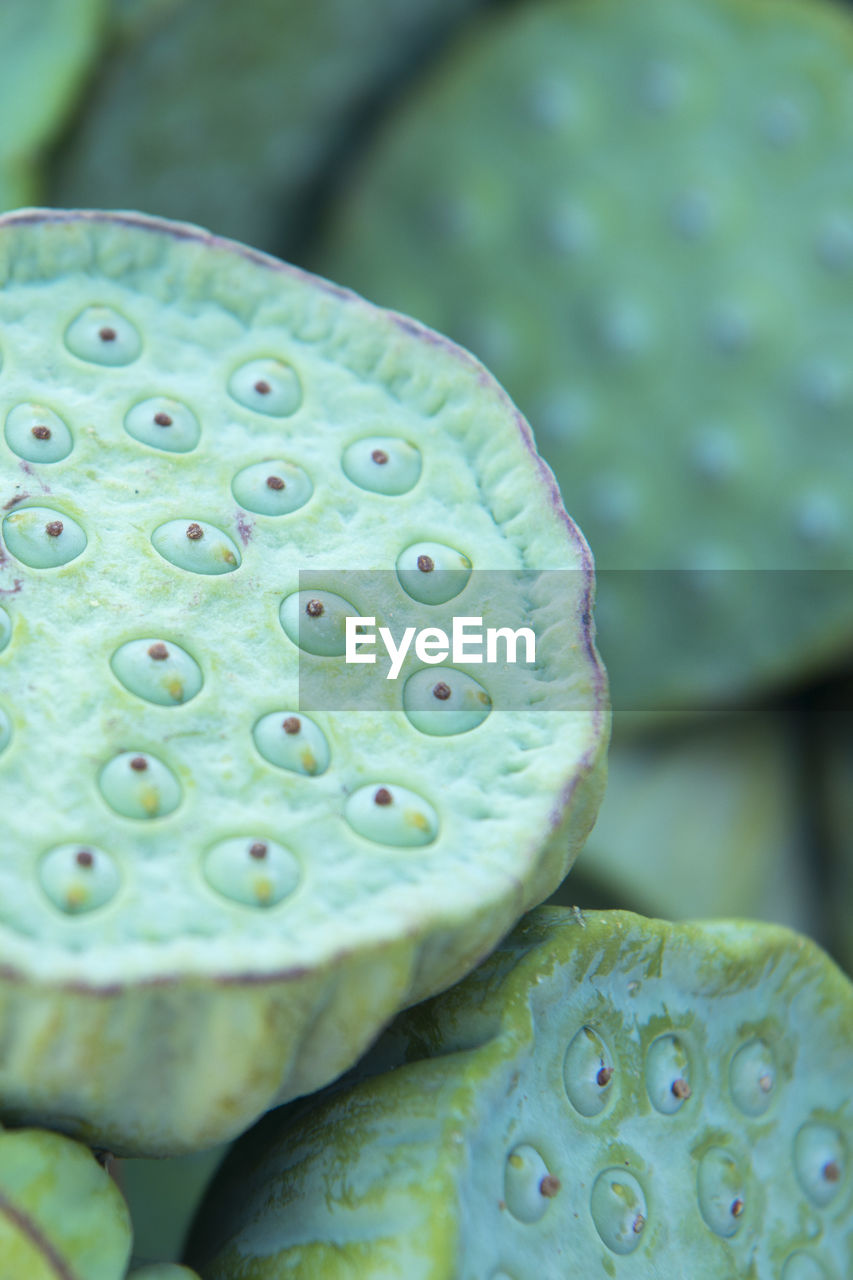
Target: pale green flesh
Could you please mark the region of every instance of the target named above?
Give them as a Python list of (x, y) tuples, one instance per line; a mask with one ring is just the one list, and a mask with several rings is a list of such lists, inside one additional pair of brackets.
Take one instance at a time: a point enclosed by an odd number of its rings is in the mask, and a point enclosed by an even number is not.
[[(49, 506), (85, 532), (85, 548), (59, 568), (21, 563), (7, 547), (0, 578), (12, 631), (0, 657), (0, 706), (11, 730), (0, 755), (0, 803), (6, 815), (0, 871), (0, 951), (5, 965), (46, 984), (28, 1005), (25, 985), (10, 985), (5, 1019), (18, 1027), (0, 1077), (0, 1100), (17, 1114), (48, 1113), (96, 1141), (109, 1111), (109, 1142), (122, 1150), (178, 1150), (227, 1137), (276, 1097), (317, 1086), (344, 1068), (400, 1005), (452, 981), (485, 953), (518, 914), (559, 882), (591, 823), (602, 783), (607, 694), (584, 619), (592, 570), (582, 540), (561, 512), (506, 400), (478, 366), (449, 345), (294, 271), (189, 230), (135, 218), (46, 215), (0, 224), (0, 418), (19, 400), (55, 405), (74, 439), (68, 457), (37, 468), (0, 444), (0, 496), (19, 520), (31, 506)], [(378, 618), (403, 591), (393, 570), (404, 547), (447, 539), (483, 568), (569, 568), (574, 594), (564, 605), (571, 667), (582, 709), (571, 713), (495, 710), (472, 731), (440, 737), (418, 731), (401, 709), (414, 654), (376, 712), (311, 711), (330, 753), (323, 770), (283, 766), (259, 751), (252, 731), (266, 714), (298, 707), (298, 649), (283, 627), (280, 605), (300, 587), (299, 568), (387, 568), (381, 597), (352, 603)], [(142, 983), (169, 978), (168, 1021), (201, 1061), (216, 1041), (228, 1062), (189, 1107), (144, 1067), (158, 1053), (156, 991), (142, 988), (86, 1002), (87, 987)], [(391, 497), (353, 484), (340, 465), (346, 446), (378, 429), (418, 440), (424, 471), (411, 492)], [(117, 676), (114, 654), (139, 638), (184, 653), (201, 674), (187, 700), (157, 701)], [(287, 515), (256, 515), (237, 508), (230, 485), (244, 466), (284, 455), (309, 476), (314, 490), (306, 503)], [(124, 430), (128, 407), (161, 395), (191, 407), (202, 429), (190, 452), (155, 450)], [(299, 398), (248, 409), (228, 389), (234, 373), (260, 360), (281, 362), (299, 382)], [(359, 796), (384, 788), (413, 799), (419, 839), (358, 815)], [(39, 1047), (37, 1002), (72, 980), (83, 987), (62, 1005), (61, 1055), (45, 1055)], [(223, 1017), (233, 998), (215, 987), (227, 975), (268, 975), (243, 1006), (244, 1034), (229, 1036)], [(67, 347), (73, 321), (96, 313), (82, 358)], [(189, 1089), (194, 1068), (167, 1058), (166, 1077)], [(77, 865), (44, 863), (45, 853), (78, 843)], [(254, 845), (269, 849), (269, 884), (257, 882)], [(158, 544), (157, 531), (176, 522), (180, 538)], [(93, 1073), (81, 1079), (77, 1059), (95, 1055)], [(332, 987), (328, 1016), (306, 1034)], [(333, 684), (343, 659), (323, 656)], [(121, 1045), (119, 1065), (95, 1045)], [(180, 980), (192, 974), (202, 985), (181, 993)], [(344, 953), (350, 959), (341, 979), (333, 962)], [(575, 788), (565, 817), (561, 792)]]
[[(619, 711), (649, 723), (666, 711), (734, 700), (755, 684), (773, 685), (838, 656), (853, 632), (850, 415), (853, 398), (847, 355), (853, 337), (851, 183), (846, 161), (853, 118), (853, 28), (843, 6), (743, 0), (576, 0), (519, 6), (475, 26), (404, 100), (336, 204), (310, 261), (322, 271), (451, 335), (487, 362), (529, 416), (539, 445), (590, 540), (599, 571), (601, 645)], [(812, 576), (772, 570), (816, 570)]]
[(625, 1275), (640, 1280), (689, 1274), (699, 1280), (749, 1275), (752, 1280), (778, 1280), (787, 1261), (801, 1252), (833, 1280), (848, 1274), (853, 1260), (853, 988), (814, 943), (778, 927), (726, 922), (673, 926), (623, 913), (578, 913), (542, 908), (532, 914), (481, 968), (450, 992), (401, 1017), (359, 1070), (369, 1078), (318, 1103), (298, 1104), (266, 1118), (232, 1153), (197, 1223), (190, 1253), (209, 1280), (337, 1280), (361, 1274), (388, 1280), (516, 1280)]

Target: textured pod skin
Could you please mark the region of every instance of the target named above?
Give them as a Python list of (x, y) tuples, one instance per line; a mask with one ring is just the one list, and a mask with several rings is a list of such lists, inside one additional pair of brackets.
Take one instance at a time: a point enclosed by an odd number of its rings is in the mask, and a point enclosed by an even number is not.
[[(609, 715), (605, 678), (593, 644), (591, 560), (520, 417), (482, 367), (439, 336), (267, 257), (191, 228), (136, 216), (31, 212), (0, 221), (0, 389), (8, 412), (27, 405), (36, 422), (7, 417), (0, 463), (3, 545), (0, 682), (0, 806), (7, 817), (0, 870), (0, 1020), (4, 1028), (0, 1108), (18, 1121), (45, 1121), (122, 1154), (167, 1154), (209, 1147), (232, 1136), (273, 1103), (317, 1088), (345, 1070), (398, 1009), (451, 983), (483, 957), (525, 908), (548, 895), (564, 876), (593, 821), (602, 790)], [(382, 613), (403, 595), (394, 567), (403, 548), (440, 537), (469, 554), (476, 569), (558, 568), (571, 585), (549, 653), (568, 665), (577, 711), (496, 710), (470, 732), (435, 739), (406, 719), (400, 683), (382, 682), (382, 709), (338, 713), (333, 701), (344, 660), (300, 645), (287, 634), (284, 604), (298, 596), (299, 569), (387, 570), (374, 596), (355, 602)], [(304, 669), (320, 672), (333, 706), (311, 713), (329, 760), (271, 758), (253, 731), (273, 711), (288, 742)], [(280, 455), (313, 480), (311, 497), (284, 515), (257, 514), (234, 503), (234, 474)], [(31, 457), (45, 445), (42, 403), (66, 423), (72, 450), (43, 464)], [(196, 663), (203, 687), (157, 682), (173, 645)], [(340, 461), (349, 446), (380, 434), (387, 444), (368, 465), (351, 480)], [(119, 679), (112, 658), (142, 638), (142, 667)], [(380, 485), (398, 442), (406, 491), (389, 494)], [(195, 423), (192, 449), (159, 446), (159, 435)], [(553, 601), (530, 597), (531, 620), (552, 619)], [(146, 405), (148, 441), (129, 430)], [(55, 660), (60, 617), (69, 662)], [(351, 814), (372, 793), (368, 823)]]
[(132, 1236), (127, 1206), (114, 1182), (89, 1151), (59, 1134), (38, 1130), (0, 1132), (0, 1278), (8, 1280), (122, 1280), (130, 1256)]
[(25, 0), (5, 0), (0, 9), (0, 120), (0, 211), (35, 202), (41, 195), (41, 154), (61, 128), (68, 111), (76, 99), (100, 44), (107, 0), (39, 0), (35, 5)]
[[(414, 63), (450, 33), (483, 0), (368, 0), (355, 7), (346, 0), (327, 0), (307, 7), (296, 0), (251, 0), (238, 7), (228, 0), (126, 0), (117, 11), (117, 40), (81, 117), (58, 158), (50, 202), (65, 207), (135, 208), (200, 224), (268, 250), (290, 254), (305, 230), (306, 210), (357, 123)], [(228, 68), (229, 93), (222, 95), (222, 66)]]
[(819, 1275), (841, 1280), (853, 1263), (853, 1116), (853, 988), (812, 942), (779, 927), (730, 922), (670, 925), (621, 912), (581, 914), (541, 907), (466, 982), (400, 1018), (360, 1069), (361, 1082), (267, 1116), (229, 1155), (194, 1229), (189, 1256), (206, 1280), (332, 1280), (369, 1274), (371, 1280), (626, 1276), (641, 1280), (690, 1274), (700, 1280), (739, 1276), (776, 1280), (793, 1254), (805, 1253)]
[(853, 333), (849, 280), (853, 254), (845, 162), (853, 117), (848, 89), (853, 61), (853, 29), (845, 6), (780, 0), (572, 0), (512, 7), (469, 30), (400, 106), (340, 199), (311, 260), (321, 271), (443, 330), (484, 359), (522, 407), (597, 558), (601, 647), (623, 726), (662, 722), (670, 713), (729, 703), (840, 658), (853, 634), (853, 605), (838, 570), (853, 567), (853, 531), (846, 497), (853, 483), (847, 426), (851, 392), (846, 356)]

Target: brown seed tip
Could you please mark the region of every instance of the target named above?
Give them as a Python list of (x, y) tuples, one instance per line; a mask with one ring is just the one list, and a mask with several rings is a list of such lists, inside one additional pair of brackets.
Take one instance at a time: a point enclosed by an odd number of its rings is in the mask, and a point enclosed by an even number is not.
[(107, 342), (112, 342), (117, 338), (117, 334), (114, 328), (108, 326), (104, 326), (99, 331), (99, 336), (102, 341)]
[(49, 440), (51, 437), (51, 431), (46, 425), (36, 425), (32, 427), (31, 432), (34, 437), (39, 440)]
[(764, 1074), (759, 1079), (759, 1085), (763, 1093), (767, 1093), (771, 1092), (773, 1085), (772, 1077), (768, 1074)]
[(306, 612), (310, 617), (315, 618), (321, 616), (324, 612), (324, 607), (321, 601), (313, 599), (306, 604)]
[(264, 396), (270, 394), (272, 388), (266, 380), (260, 379), (254, 385), (254, 390), (260, 395)]
[(253, 859), (262, 860), (267, 856), (268, 848), (266, 844), (262, 842), (253, 842), (249, 849), (249, 854)]
[(609, 1066), (602, 1066), (598, 1071), (596, 1075), (596, 1082), (599, 1087), (605, 1087), (610, 1081), (613, 1075), (613, 1068)]
[(445, 682), (439, 682), (434, 687), (432, 692), (435, 698), (443, 701), (449, 699), (451, 695), (451, 689)]
[(135, 756), (130, 761), (130, 767), (135, 771), (141, 772), (146, 770), (148, 767), (148, 763), (144, 756)]
[(186, 534), (187, 538), (191, 540), (197, 540), (203, 538), (203, 529), (197, 522), (193, 522), (187, 527)]
[(831, 1183), (835, 1183), (839, 1181), (841, 1176), (841, 1171), (837, 1161), (829, 1160), (823, 1167), (822, 1173), (824, 1180)]
[(424, 554), (417, 557), (417, 569), (426, 574), (434, 570), (434, 562), (430, 556)]
[(148, 656), (154, 660), (159, 661), (167, 659), (169, 655), (168, 650), (165, 644), (161, 642), (154, 642), (147, 650)]
[(691, 1095), (691, 1089), (687, 1081), (682, 1078), (678, 1078), (671, 1084), (671, 1092), (677, 1099), (684, 1100), (688, 1099)]
[(632, 1225), (632, 1230), (634, 1234), (641, 1234), (646, 1224), (646, 1220), (643, 1214), (637, 1214), (634, 1219)]
[(378, 465), (385, 465), (390, 460), (388, 455), (383, 449), (376, 449), (372, 451), (371, 458)]
[(75, 858), (76, 864), (82, 868), (92, 868), (94, 861), (93, 855), (90, 850), (82, 849), (76, 853)]
[(392, 796), (388, 789), (382, 787), (375, 792), (374, 799), (375, 804), (381, 806), (387, 806), (392, 804)]
[(555, 1175), (547, 1174), (541, 1180), (539, 1186), (540, 1193), (543, 1197), (552, 1198), (556, 1196), (561, 1187), (561, 1182)]
[(47, 535), (54, 538), (60, 536), (63, 531), (63, 522), (59, 520), (47, 522), (45, 529)]
[(736, 1218), (741, 1216), (745, 1207), (744, 1200), (738, 1197), (732, 1202), (731, 1209), (731, 1215)]
[(155, 424), (161, 427), (170, 427), (173, 423), (173, 418), (168, 414), (162, 411), (154, 414), (154, 420)]
[(300, 719), (295, 716), (288, 716), (282, 723), (282, 727), (286, 733), (292, 735), (296, 734), (300, 731), (301, 725)]
[(269, 475), (266, 480), (267, 487), (275, 491), (281, 491), (286, 487), (284, 481), (279, 476), (273, 475)]

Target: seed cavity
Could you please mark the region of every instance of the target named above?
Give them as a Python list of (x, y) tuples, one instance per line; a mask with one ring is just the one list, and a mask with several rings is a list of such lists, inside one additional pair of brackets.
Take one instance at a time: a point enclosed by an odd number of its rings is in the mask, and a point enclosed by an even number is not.
[(90, 844), (82, 848), (79, 844), (65, 843), (50, 849), (40, 858), (37, 869), (37, 876), (41, 889), (56, 908), (65, 915), (81, 915), (105, 906), (114, 899), (120, 887), (121, 877), (114, 857)]
[(504, 1201), (509, 1212), (520, 1222), (529, 1224), (540, 1220), (547, 1210), (550, 1200), (559, 1191), (560, 1183), (550, 1172), (541, 1154), (531, 1144), (520, 1144), (514, 1148), (506, 1159), (504, 1175)]
[(235, 499), (241, 507), (256, 514), (276, 517), (286, 515), (304, 506), (313, 495), (313, 484), (306, 472), (300, 466), (281, 458), (274, 458), (251, 464), (237, 472), (230, 485)]
[(325, 772), (330, 763), (330, 749), (326, 736), (314, 721), (303, 715), (298, 716), (288, 711), (274, 711), (263, 716), (255, 724), (252, 731), (256, 748), (264, 759), (279, 768), (307, 776), (316, 776)]
[(410, 724), (421, 733), (433, 736), (449, 736), (468, 732), (478, 727), (490, 714), (493, 705), (490, 696), (480, 683), (468, 674), (452, 668), (441, 667), (441, 680), (436, 681), (436, 671), (427, 667), (415, 672), (408, 678), (403, 690), (403, 707)]
[(262, 358), (249, 361), (235, 369), (228, 382), (228, 392), (235, 401), (244, 407), (267, 416), (279, 418), (289, 417), (297, 411), (302, 403), (303, 393), (299, 377), (293, 367), (287, 362), (274, 358)]
[(595, 1180), (590, 1199), (590, 1210), (597, 1231), (605, 1246), (618, 1256), (632, 1253), (639, 1246), (648, 1222), (648, 1212), (646, 1199), (642, 1186), (634, 1175), (619, 1167), (612, 1167), (602, 1171)]
[(701, 1214), (708, 1227), (716, 1234), (724, 1238), (731, 1238), (741, 1229), (745, 1208), (748, 1202), (746, 1191), (746, 1174), (739, 1161), (726, 1149), (719, 1147), (710, 1147), (703, 1155), (699, 1163), (697, 1182), (698, 1201)]
[(83, 361), (108, 366), (124, 366), (136, 360), (141, 353), (142, 345), (140, 334), (131, 322), (110, 307), (96, 305), (87, 307), (72, 320), (65, 332), (65, 344), (69, 351)]
[(580, 1115), (590, 1117), (600, 1114), (615, 1095), (613, 1056), (599, 1032), (587, 1025), (580, 1028), (569, 1044), (563, 1062), (563, 1082), (569, 1102)]
[(143, 400), (133, 405), (124, 417), (124, 429), (132, 438), (149, 447), (162, 452), (185, 453), (192, 451), (198, 444), (201, 436), (201, 426), (194, 412), (183, 402), (162, 396)]
[(344, 473), (351, 482), (364, 490), (388, 496), (397, 496), (410, 491), (420, 479), (422, 464), (421, 454), (417, 447), (401, 439), (393, 437), (368, 437), (351, 443), (344, 451), (341, 464)]
[(148, 753), (122, 752), (109, 761), (102, 769), (98, 781), (100, 792), (106, 802), (116, 813), (128, 818), (146, 820), (166, 816), (177, 808), (182, 798), (182, 789), (175, 774), (158, 758)]
[(749, 1116), (758, 1116), (764, 1113), (772, 1102), (776, 1079), (776, 1066), (773, 1052), (761, 1038), (754, 1038), (741, 1046), (733, 1056), (729, 1069), (729, 1087), (733, 1101), (740, 1111)]
[(234, 903), (255, 908), (272, 908), (293, 894), (301, 879), (300, 863), (292, 851), (276, 841), (265, 838), (237, 836), (218, 841), (207, 850), (203, 858), (202, 869), (206, 881), (215, 892)]
[(63, 513), (62, 519), (58, 519), (59, 513), (47, 507), (29, 506), (18, 507), (3, 519), (3, 537), (9, 552), (17, 559), (30, 568), (45, 569), (60, 567), (77, 558), (87, 546), (86, 534), (78, 523)]
[(659, 1112), (669, 1115), (676, 1113), (691, 1096), (690, 1078), (691, 1070), (689, 1057), (685, 1043), (676, 1035), (666, 1034), (653, 1041), (646, 1056), (645, 1081), (649, 1099)]
[(797, 1179), (806, 1196), (819, 1208), (826, 1208), (838, 1194), (847, 1162), (845, 1144), (840, 1132), (828, 1124), (811, 1121), (801, 1126), (794, 1140), (794, 1163)]
[(460, 551), (440, 543), (418, 543), (406, 548), (398, 557), (396, 564), (397, 577), (404, 591), (413, 599), (421, 603), (433, 605), (442, 604), (458, 596), (468, 583), (472, 569), (471, 560)]
[(10, 449), (25, 461), (44, 464), (51, 464), (62, 460), (71, 453), (73, 446), (72, 434), (66, 423), (52, 410), (41, 404), (26, 402), (14, 406), (6, 416), (4, 431), (6, 441)]
[(207, 575), (219, 575), (235, 571), (241, 564), (240, 552), (231, 538), (217, 527), (202, 521), (190, 521), (178, 519), (166, 522), (155, 529), (151, 536), (151, 541), (154, 548), (163, 558), (178, 567), (190, 572)]
[(166, 644), (160, 639), (148, 637), (127, 642), (115, 651), (110, 660), (110, 666), (115, 676), (129, 692), (154, 704), (169, 707), (181, 705), (197, 695), (203, 685), (203, 674), (197, 662), (187, 651), (171, 640)]
[(344, 807), (344, 817), (355, 832), (374, 843), (402, 848), (423, 846), (435, 841), (439, 830), (438, 816), (432, 805), (412, 790), (396, 785), (366, 785), (349, 795)]
[(345, 618), (360, 616), (360, 611), (341, 596), (327, 591), (299, 591), (285, 598), (280, 605), (279, 615), (282, 628), (290, 640), (306, 653), (324, 657), (341, 656), (346, 652)]

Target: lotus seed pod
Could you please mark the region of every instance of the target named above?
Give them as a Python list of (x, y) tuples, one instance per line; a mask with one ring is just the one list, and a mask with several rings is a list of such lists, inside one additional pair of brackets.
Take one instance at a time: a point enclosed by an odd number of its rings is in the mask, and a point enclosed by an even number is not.
[(132, 1239), (131, 1224), (125, 1201), (111, 1177), (87, 1149), (59, 1134), (41, 1130), (25, 1129), (0, 1133), (0, 1276), (5, 1280), (77, 1280), (122, 1280), (130, 1256)]
[(41, 0), (35, 5), (26, 0), (5, 0), (0, 7), (0, 118), (4, 123), (0, 135), (0, 211), (31, 203), (41, 195), (41, 153), (59, 132), (82, 87), (100, 45), (107, 0)]
[(585, 913), (542, 907), (528, 916), (490, 958), (460, 985), (399, 1018), (348, 1082), (268, 1115), (230, 1151), (193, 1227), (188, 1257), (207, 1280), (338, 1279), (358, 1275), (394, 1280), (561, 1279), (624, 1274), (636, 1280), (685, 1275), (701, 1280), (748, 1275), (756, 1280), (798, 1276), (846, 1277), (853, 1259), (853, 1117), (853, 987), (814, 942), (781, 927), (740, 922), (669, 924), (622, 912)]
[[(271, 1105), (320, 1087), (349, 1067), (395, 1012), (457, 980), (564, 877), (591, 825), (600, 799), (609, 712), (605, 680), (592, 640), (590, 556), (515, 410), (479, 364), (440, 337), (269, 258), (189, 227), (135, 216), (29, 211), (0, 221), (0, 420), (18, 403), (51, 405), (73, 442), (67, 456), (38, 465), (0, 439), (0, 506), (5, 510), (0, 583), (0, 800), (4, 839), (0, 868), (0, 1112), (17, 1120), (46, 1122), (119, 1154), (164, 1155), (202, 1149), (234, 1136)], [(354, 713), (338, 701), (354, 680), (339, 643), (347, 614), (425, 619), (453, 606), (417, 602), (399, 582), (398, 558), (421, 539), (462, 549), (473, 565), (464, 604), (490, 611), (508, 579), (551, 572), (524, 600), (529, 625), (543, 633), (533, 680), (520, 683), (515, 705), (502, 703), (494, 666), (422, 663), (414, 654)], [(418, 452), (419, 472), (409, 491), (392, 494), (350, 477), (340, 463), (351, 443), (382, 432)], [(191, 450), (159, 450), (126, 428), (131, 407), (152, 402), (184, 405), (200, 429)], [(288, 511), (238, 505), (246, 469), (274, 459), (283, 482), (307, 476), (311, 496)], [(413, 704), (413, 674), (428, 666), (433, 707)], [(267, 410), (277, 379), (300, 393)], [(70, 338), (77, 317), (95, 315), (82, 344)], [(257, 405), (234, 371), (255, 369)], [(116, 341), (134, 356), (122, 363), (99, 353)], [(74, 556), (51, 551), (78, 530)], [(306, 675), (318, 697), (304, 712)]]
[[(465, 16), (483, 4), (483, 0), (373, 0), (355, 7), (347, 0), (328, 0), (308, 7), (295, 0), (248, 0), (236, 8), (231, 0), (114, 0), (116, 40), (83, 112), (58, 158), (50, 203), (71, 207), (138, 208), (198, 223), (267, 249), (290, 251), (306, 231), (306, 210), (361, 118), (410, 66), (441, 42)], [(228, 65), (228, 93), (222, 93), (222, 67)]]
[(824, 929), (823, 911), (806, 863), (793, 736), (784, 716), (776, 712), (741, 714), (713, 724), (647, 738), (630, 737), (612, 743), (608, 761), (608, 788), (595, 827), (570, 878), (553, 899), (565, 905), (602, 900), (601, 905), (623, 904), (643, 913), (670, 919), (732, 916), (763, 919), (784, 924), (813, 936)]
[(846, 167), (853, 113), (848, 89), (853, 61), (853, 27), (843, 5), (746, 0), (564, 0), (560, 3), (517, 5), (479, 19), (416, 86), (361, 160), (309, 260), (322, 272), (446, 332), (487, 362), (521, 406), (593, 548), (599, 573), (599, 634), (617, 709), (637, 727), (739, 697), (840, 658), (853, 637), (853, 597), (835, 570), (853, 568), (852, 463), (847, 424), (853, 389), (847, 357), (853, 335), (848, 289), (853, 253)]

